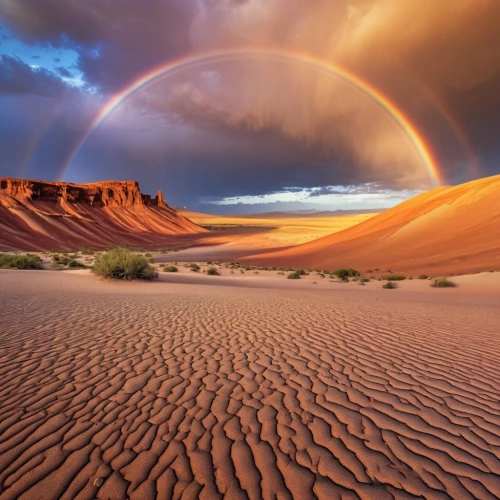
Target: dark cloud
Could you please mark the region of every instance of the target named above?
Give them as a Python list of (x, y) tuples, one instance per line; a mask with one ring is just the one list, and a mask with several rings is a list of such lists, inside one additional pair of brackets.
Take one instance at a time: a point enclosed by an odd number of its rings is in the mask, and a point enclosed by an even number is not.
[(65, 68), (61, 66), (56, 68), (60, 76), (65, 78), (69, 78), (72, 76), (70, 72)]
[[(54, 73), (33, 67), (14, 57), (4, 56), (0, 59), (0, 94), (18, 95), (17, 112), (31, 113), (22, 102), (26, 95), (63, 96), (69, 91), (62, 80), (81, 73), (84, 83), (78, 93), (88, 92), (88, 100), (68, 98), (63, 116), (74, 125), (65, 137), (68, 150), (84, 135), (98, 105), (150, 69), (187, 54), (247, 47), (262, 47), (306, 53), (346, 68), (378, 88), (416, 127), (439, 159), (447, 182), (461, 182), (476, 176), (500, 172), (498, 133), (500, 126), (500, 2), (496, 0), (273, 0), (95, 0), (75, 1), (45, 0), (0, 0), (0, 19), (16, 37), (33, 46), (74, 50), (78, 57), (75, 69), (56, 56)], [(214, 62), (176, 73), (129, 98), (117, 112), (103, 123), (95, 138), (87, 140), (71, 173), (84, 181), (113, 176), (137, 177), (152, 192), (156, 183), (175, 184), (176, 203), (205, 197), (256, 196), (281, 190), (285, 186), (311, 189), (310, 198), (336, 193), (334, 186), (348, 186), (339, 192), (364, 189), (363, 195), (379, 190), (427, 187), (428, 176), (408, 136), (381, 106), (344, 82), (302, 64), (240, 59), (223, 63)], [(62, 155), (54, 153), (54, 162), (59, 162)], [(63, 133), (56, 126), (50, 134)], [(53, 139), (54, 149), (63, 148)]]
[(20, 60), (19, 58), (2, 55), (0, 58), (0, 93), (25, 94), (35, 94), (43, 96), (53, 97), (66, 92), (67, 88), (61, 80), (49, 71), (42, 69), (34, 69)]

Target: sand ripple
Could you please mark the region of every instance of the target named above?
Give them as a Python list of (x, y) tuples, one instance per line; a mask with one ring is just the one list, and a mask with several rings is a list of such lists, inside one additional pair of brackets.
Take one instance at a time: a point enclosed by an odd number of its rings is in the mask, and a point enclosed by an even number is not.
[(355, 292), (282, 291), (158, 284), (113, 285), (63, 273), (1, 273), (0, 278), (0, 499), (147, 499), (151, 498), (352, 499), (494, 499), (500, 497), (500, 313), (487, 309), (375, 301)]

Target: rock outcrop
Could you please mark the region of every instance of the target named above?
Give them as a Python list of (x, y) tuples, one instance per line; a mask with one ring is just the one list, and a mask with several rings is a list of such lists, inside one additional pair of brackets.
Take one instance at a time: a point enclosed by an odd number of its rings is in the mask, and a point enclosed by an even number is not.
[(157, 197), (153, 199), (150, 195), (141, 194), (138, 182), (132, 181), (107, 181), (88, 184), (61, 183), (9, 178), (0, 179), (0, 193), (19, 200), (32, 201), (58, 202), (62, 200), (71, 203), (86, 203), (94, 207), (126, 207), (144, 205), (168, 207), (160, 190)]
[(168, 206), (160, 190), (155, 197), (142, 194), (136, 181), (107, 181), (88, 184), (79, 184), (30, 180), (10, 178), (0, 178), (0, 249), (7, 250), (50, 250), (62, 248), (69, 248), (79, 245), (101, 248), (114, 244), (137, 244), (145, 247), (167, 242), (164, 237), (179, 236), (203, 232), (204, 230)]

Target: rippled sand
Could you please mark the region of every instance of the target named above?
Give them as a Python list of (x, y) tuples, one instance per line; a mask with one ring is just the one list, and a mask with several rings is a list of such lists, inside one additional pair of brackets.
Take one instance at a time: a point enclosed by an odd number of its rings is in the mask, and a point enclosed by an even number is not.
[(453, 290), (391, 290), (303, 281), (293, 283), (257, 277), (198, 277), (166, 276), (158, 283), (109, 284), (84, 273), (0, 271), (0, 499), (58, 499), (247, 498), (394, 499), (491, 499), (500, 497), (500, 312), (492, 296)]

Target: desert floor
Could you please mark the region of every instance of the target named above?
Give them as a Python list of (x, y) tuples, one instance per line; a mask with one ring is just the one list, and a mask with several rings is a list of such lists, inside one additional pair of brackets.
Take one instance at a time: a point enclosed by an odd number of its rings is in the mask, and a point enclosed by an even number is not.
[(454, 278), (458, 288), (437, 290), (420, 280), (402, 282), (398, 290), (383, 290), (378, 280), (363, 286), (335, 283), (312, 276), (294, 281), (269, 273), (210, 276), (181, 269), (177, 274), (161, 273), (159, 283), (113, 283), (99, 280), (88, 271), (0, 271), (0, 499), (111, 499), (194, 498), (401, 499), (491, 499), (500, 497), (500, 274), (494, 273)]

